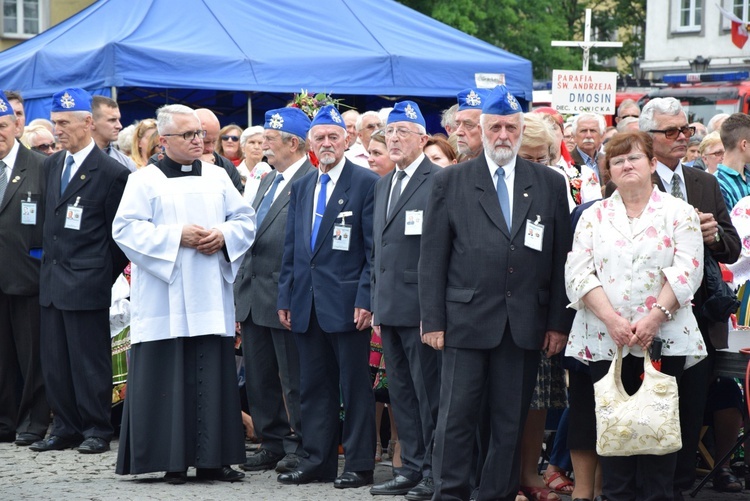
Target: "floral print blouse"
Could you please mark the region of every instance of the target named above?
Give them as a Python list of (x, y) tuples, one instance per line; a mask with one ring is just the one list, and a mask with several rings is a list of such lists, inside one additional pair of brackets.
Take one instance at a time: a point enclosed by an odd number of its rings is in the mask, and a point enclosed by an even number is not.
[[(616, 344), (608, 334), (604, 323), (587, 308), (582, 299), (592, 289), (601, 285), (616, 313), (633, 323), (647, 315), (657, 298), (665, 282), (669, 282), (680, 305), (673, 313), (673, 320), (662, 323), (659, 335), (664, 341), (663, 356), (686, 356), (686, 367), (692, 366), (706, 356), (706, 349), (691, 307), (691, 301), (702, 280), (703, 274), (703, 245), (698, 216), (692, 206), (654, 188), (649, 200), (640, 217), (630, 220), (619, 192), (593, 205), (582, 214), (575, 232), (572, 250), (568, 255), (565, 270), (566, 291), (571, 302), (569, 306), (577, 311), (565, 354), (583, 361), (612, 360), (616, 353)], [(644, 356), (639, 345), (630, 348), (623, 346), (623, 356), (631, 353), (637, 356)]]
[(733, 286), (736, 288), (742, 285), (748, 280), (750, 280), (750, 196), (743, 198), (735, 205), (730, 214), (731, 220), (739, 235), (742, 243), (740, 256), (736, 263), (727, 265), (727, 268), (733, 272)]

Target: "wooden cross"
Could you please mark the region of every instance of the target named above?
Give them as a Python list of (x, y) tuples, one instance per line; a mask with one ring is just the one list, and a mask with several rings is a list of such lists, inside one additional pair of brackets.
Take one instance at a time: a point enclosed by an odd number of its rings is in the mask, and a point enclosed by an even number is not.
[(619, 42), (590, 41), (591, 29), (591, 9), (585, 9), (585, 16), (584, 41), (552, 41), (551, 45), (555, 47), (580, 47), (583, 51), (583, 60), (582, 71), (587, 72), (589, 68), (589, 57), (591, 48), (600, 47), (622, 47), (623, 43)]

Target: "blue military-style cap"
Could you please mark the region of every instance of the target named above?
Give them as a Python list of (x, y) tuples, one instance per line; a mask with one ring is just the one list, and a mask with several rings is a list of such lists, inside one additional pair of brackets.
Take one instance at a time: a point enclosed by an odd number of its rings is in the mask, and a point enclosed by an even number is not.
[(0, 117), (8, 115), (14, 115), (14, 111), (7, 98), (4, 92), (0, 90)]
[(264, 129), (276, 130), (293, 134), (305, 140), (310, 127), (311, 122), (309, 118), (302, 110), (292, 107), (269, 110), (265, 114), (265, 118)]
[(458, 106), (458, 111), (473, 109), (477, 109), (481, 110), (490, 92), (488, 89), (479, 89), (469, 88), (462, 91), (457, 94)]
[(91, 105), (92, 99), (91, 95), (83, 89), (79, 88), (68, 88), (53, 95), (53, 99), (52, 112), (79, 111), (92, 111)]
[(388, 116), (386, 124), (405, 121), (418, 124), (425, 128), (426, 124), (424, 118), (418, 105), (412, 101), (407, 100), (405, 101), (397, 102)]
[(504, 85), (498, 85), (491, 91), (485, 100), (482, 110), (482, 114), (503, 115), (510, 115), (524, 112), (523, 111), (520, 104)]
[(346, 129), (346, 125), (342, 117), (334, 105), (326, 105), (319, 109), (310, 126), (311, 128), (317, 125), (336, 125)]

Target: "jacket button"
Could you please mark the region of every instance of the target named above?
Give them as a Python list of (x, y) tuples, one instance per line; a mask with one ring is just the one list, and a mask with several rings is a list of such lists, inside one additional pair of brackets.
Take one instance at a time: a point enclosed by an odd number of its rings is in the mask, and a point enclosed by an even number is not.
[(253, 273), (251, 276), (252, 279), (255, 279), (256, 277), (257, 276)]
[(511, 291), (507, 291), (506, 294), (507, 297), (511, 297)]
[(510, 248), (511, 251), (514, 251), (515, 250), (515, 246), (513, 245), (511, 245)]
[(316, 267), (315, 263), (311, 263), (311, 269), (314, 269)]
[(511, 275), (514, 271), (514, 270), (511, 266), (508, 270), (510, 274), (511, 272)]
[(311, 286), (309, 290), (311, 292), (313, 292), (313, 287)]
[(56, 216), (59, 216), (60, 213), (59, 210), (56, 210), (55, 213)]
[(53, 241), (56, 241), (57, 240), (57, 236), (55, 234), (53, 237)]

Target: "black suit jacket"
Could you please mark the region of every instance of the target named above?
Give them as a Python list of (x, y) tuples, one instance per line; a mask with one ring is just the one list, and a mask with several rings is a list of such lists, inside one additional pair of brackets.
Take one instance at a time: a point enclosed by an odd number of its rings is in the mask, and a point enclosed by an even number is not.
[[(574, 316), (568, 308), (564, 282), (564, 266), (572, 237), (565, 179), (549, 168), (517, 158), (513, 193), (512, 230), (508, 232), (485, 156), (481, 156), (458, 166), (451, 166), (435, 174), (433, 189), (428, 203), (421, 245), (421, 257), (419, 265), (419, 293), (423, 332), (445, 331), (445, 345), (456, 348), (489, 349), (499, 345), (508, 324), (516, 346), (531, 350), (540, 350), (547, 329), (568, 333)], [(536, 251), (524, 245), (528, 218), (534, 222), (538, 217), (544, 226), (542, 251)]]
[[(60, 310), (86, 310), (110, 308), (111, 285), (127, 264), (127, 258), (112, 239), (112, 223), (125, 186), (129, 170), (95, 146), (73, 176), (64, 193), (60, 196), (60, 182), (66, 152), (62, 151), (46, 158), (44, 165), (47, 177), (47, 187), (43, 241), (44, 251), (42, 259), (40, 286), (40, 304), (46, 307), (53, 305)], [(65, 223), (68, 206), (76, 203), (83, 208), (80, 230), (65, 229)]]
[[(42, 231), (45, 214), (46, 175), (42, 165), (46, 157), (19, 144), (17, 156), (4, 197), (0, 205), (0, 260), (3, 264), (3, 270), (0, 274), (0, 290), (7, 295), (33, 296), (39, 293), (40, 259), (30, 255), (31, 249), (42, 250)], [(22, 203), (30, 197), (37, 205), (36, 225), (27, 225), (21, 224)]]
[[(257, 325), (280, 329), (284, 329), (278, 319), (276, 305), (278, 294), (278, 285), (285, 239), (288, 210), (292, 183), (316, 169), (307, 159), (274, 200), (267, 214), (256, 231), (254, 242), (246, 254), (235, 281), (235, 308), (237, 321), (244, 322), (252, 313), (252, 320)], [(265, 193), (269, 188), (278, 172), (272, 170), (260, 183), (256, 197), (252, 205), (257, 213)]]
[[(684, 181), (686, 188), (687, 202), (701, 212), (713, 214), (719, 226), (719, 230), (721, 237), (720, 244), (715, 250), (704, 245), (704, 253), (712, 255), (718, 262), (729, 264), (736, 262), (741, 250), (741, 242), (738, 234), (732, 223), (716, 178), (711, 174), (696, 168), (683, 166)], [(713, 346), (725, 346), (728, 334), (727, 323), (718, 324), (707, 322), (700, 313), (703, 304), (708, 297), (707, 287), (704, 280), (693, 299), (694, 311), (705, 340), (711, 342)], [(652, 180), (659, 190), (666, 192), (660, 177), (654, 172)], [(606, 188), (605, 195), (610, 196), (616, 188), (616, 184), (609, 182)]]
[(418, 266), (420, 255), (421, 235), (405, 235), (406, 212), (416, 210), (425, 212), (431, 191), (433, 175), (441, 169), (425, 157), (416, 170), (401, 194), (390, 218), (386, 216), (395, 169), (377, 182), (375, 190), (375, 204), (373, 229), (373, 264), (371, 274), (371, 283), (373, 321), (375, 325), (385, 324), (391, 326), (418, 327), (420, 319), (418, 291)]

